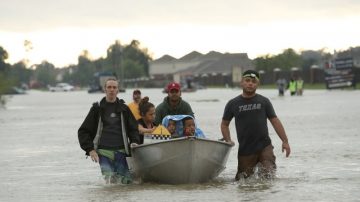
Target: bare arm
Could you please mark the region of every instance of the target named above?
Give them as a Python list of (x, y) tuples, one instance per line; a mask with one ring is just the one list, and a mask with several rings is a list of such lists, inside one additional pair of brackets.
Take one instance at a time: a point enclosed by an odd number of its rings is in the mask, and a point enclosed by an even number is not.
[(143, 135), (146, 134), (152, 133), (154, 131), (155, 127), (151, 128), (152, 129), (145, 128), (140, 124), (138, 124), (138, 127), (139, 133)]
[(236, 144), (231, 140), (231, 139), (229, 127), (230, 121), (227, 121), (223, 119), (221, 123), (221, 130), (224, 140), (232, 145)]
[(280, 120), (276, 117), (272, 118), (271, 117), (270, 121), (276, 132), (279, 137), (282, 141), (282, 152), (286, 151), (286, 157), (288, 157), (289, 156), (291, 152), (290, 145), (289, 145), (287, 136), (284, 128)]

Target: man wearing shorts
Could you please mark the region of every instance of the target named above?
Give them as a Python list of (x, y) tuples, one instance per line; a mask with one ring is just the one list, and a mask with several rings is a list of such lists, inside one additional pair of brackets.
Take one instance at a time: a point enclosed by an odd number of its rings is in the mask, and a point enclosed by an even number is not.
[(239, 145), (238, 156), (238, 169), (234, 180), (239, 180), (242, 176), (246, 178), (253, 174), (257, 164), (259, 163), (259, 172), (260, 176), (273, 177), (276, 169), (275, 158), (273, 151), (273, 147), (269, 136), (267, 124), (267, 120), (268, 118), (282, 142), (282, 151), (286, 153), (287, 158), (290, 154), (290, 146), (283, 126), (277, 116), (269, 99), (255, 92), (259, 84), (259, 73), (253, 70), (247, 70), (242, 74), (241, 86), (243, 90), (242, 94), (232, 99), (226, 104), (221, 124), (221, 129), (224, 140), (231, 144), (235, 144), (231, 139), (229, 127), (230, 122), (234, 116), (238, 141)]

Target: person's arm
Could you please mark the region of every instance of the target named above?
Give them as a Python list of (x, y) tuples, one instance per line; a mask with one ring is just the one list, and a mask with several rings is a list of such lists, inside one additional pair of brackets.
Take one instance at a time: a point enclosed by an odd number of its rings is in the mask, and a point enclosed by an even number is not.
[(78, 130), (78, 138), (80, 146), (86, 153), (86, 155), (89, 155), (90, 151), (94, 150), (94, 145), (93, 140), (96, 134), (97, 129), (98, 125), (98, 110), (96, 110), (96, 106), (93, 106), (90, 110), (82, 124)]
[(146, 128), (145, 128), (140, 124), (138, 124), (138, 129), (140, 134), (147, 134), (152, 133), (155, 129), (157, 127), (150, 128), (152, 129)]
[(230, 131), (229, 127), (230, 121), (229, 121), (222, 119), (221, 126), (221, 130), (224, 140), (232, 145), (236, 144), (231, 140)]
[(95, 134), (97, 130), (99, 117), (98, 116), (99, 112), (98, 111), (98, 106), (94, 103), (92, 108), (90, 110), (84, 121), (80, 127), (78, 131), (78, 137), (81, 148), (86, 152), (86, 155), (89, 155), (94, 162), (99, 162), (99, 158), (97, 153), (94, 148), (93, 140), (95, 136)]
[(277, 134), (281, 140), (282, 142), (282, 152), (286, 151), (286, 157), (288, 157), (290, 155), (291, 151), (287, 136), (284, 128), (279, 118), (275, 117), (270, 119), (269, 119)]

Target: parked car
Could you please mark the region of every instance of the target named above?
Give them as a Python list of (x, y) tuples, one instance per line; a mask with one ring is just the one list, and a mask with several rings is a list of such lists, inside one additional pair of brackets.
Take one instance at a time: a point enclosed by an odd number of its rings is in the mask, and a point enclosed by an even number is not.
[(26, 94), (26, 91), (24, 89), (16, 87), (17, 86), (14, 86), (10, 88), (5, 91), (4, 94), (9, 95), (22, 94)]
[(63, 92), (72, 91), (74, 90), (74, 86), (71, 85), (67, 83), (57, 83), (56, 86), (51, 86), (47, 87), (49, 88), (49, 91), (54, 92), (58, 92), (62, 91)]

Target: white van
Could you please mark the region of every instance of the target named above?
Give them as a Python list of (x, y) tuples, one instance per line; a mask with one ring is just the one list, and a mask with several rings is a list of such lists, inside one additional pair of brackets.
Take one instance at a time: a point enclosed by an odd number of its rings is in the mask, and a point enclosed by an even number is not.
[(63, 92), (72, 91), (74, 90), (74, 86), (71, 85), (67, 83), (57, 83), (55, 87), (51, 86), (47, 87), (49, 88), (49, 91), (54, 92), (61, 92), (61, 91)]

